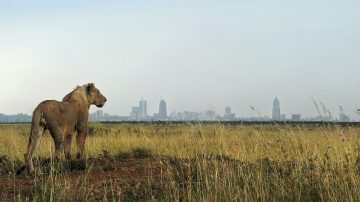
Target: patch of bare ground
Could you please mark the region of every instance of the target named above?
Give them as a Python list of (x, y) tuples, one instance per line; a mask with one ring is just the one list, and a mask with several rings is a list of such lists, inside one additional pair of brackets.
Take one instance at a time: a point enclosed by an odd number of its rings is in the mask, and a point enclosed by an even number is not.
[(35, 190), (38, 189), (44, 189), (43, 185), (56, 186), (50, 183), (58, 183), (59, 186), (63, 186), (64, 195), (70, 198), (78, 194), (80, 188), (84, 191), (83, 195), (95, 200), (104, 198), (105, 192), (111, 191), (112, 194), (122, 195), (124, 191), (130, 192), (132, 187), (148, 185), (159, 185), (164, 175), (162, 172), (165, 164), (169, 160), (153, 157), (119, 159), (109, 157), (101, 158), (90, 158), (86, 160), (85, 167), (75, 165), (71, 165), (60, 173), (53, 174), (49, 173), (38, 174), (34, 177), (27, 176), (26, 174), (19, 176), (14, 176), (13, 174), (3, 175), (0, 178), (1, 200), (8, 200), (25, 197), (26, 195), (30, 198), (35, 194), (31, 192), (37, 192), (45, 195), (44, 190)]

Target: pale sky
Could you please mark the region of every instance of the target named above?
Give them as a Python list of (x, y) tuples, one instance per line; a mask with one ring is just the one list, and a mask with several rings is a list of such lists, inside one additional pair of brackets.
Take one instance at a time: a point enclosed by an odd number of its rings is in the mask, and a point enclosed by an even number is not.
[[(160, 99), (166, 99), (169, 112), (186, 110), (196, 111), (214, 110), (221, 115), (228, 104), (239, 117), (257, 116), (249, 107), (253, 106), (263, 114), (271, 116), (272, 101), (277, 96), (280, 101), (282, 112), (289, 116), (293, 113), (301, 113), (304, 117), (317, 116), (317, 111), (310, 97), (322, 102), (337, 116), (340, 104), (353, 119), (359, 120), (354, 111), (360, 106), (360, 0), (223, 0), (219, 1), (205, 0), (176, 0), (92, 1), (0, 0), (0, 62), (1, 80), (0, 113), (12, 114), (19, 113), (31, 113), (39, 102), (46, 99), (60, 99), (77, 85), (93, 82), (109, 100), (102, 110), (111, 114), (128, 115), (131, 109), (142, 97), (148, 101), (149, 115), (157, 112)], [(92, 106), (91, 112), (97, 108)]]

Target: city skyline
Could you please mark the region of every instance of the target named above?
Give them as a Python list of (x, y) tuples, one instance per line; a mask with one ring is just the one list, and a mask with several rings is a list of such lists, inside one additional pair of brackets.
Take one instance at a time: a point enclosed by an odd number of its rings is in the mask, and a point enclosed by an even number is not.
[[(272, 103), (272, 110), (271, 114), (265, 114), (260, 111), (256, 110), (255, 106), (250, 106), (249, 109), (254, 112), (251, 116), (241, 116), (241, 114), (237, 114), (240, 116), (236, 116), (236, 113), (232, 113), (232, 108), (228, 105), (224, 105), (224, 112), (222, 115), (221, 111), (217, 111), (213, 109), (200, 110), (189, 110), (185, 109), (179, 110), (170, 110), (170, 113), (179, 112), (205, 113), (209, 111), (213, 111), (217, 115), (221, 115), (225, 119), (233, 117), (236, 118), (249, 118), (259, 116), (273, 120), (278, 121), (291, 120), (294, 115), (296, 120), (300, 119), (307, 119), (315, 121), (324, 121), (337, 120), (346, 122), (347, 121), (358, 121), (355, 119), (351, 119), (349, 115), (346, 113), (341, 105), (339, 105), (339, 110), (334, 112), (330, 111), (325, 104), (320, 101), (317, 101), (311, 98), (315, 109), (318, 113), (313, 116), (303, 116), (302, 111), (290, 112), (285, 112), (281, 111), (280, 101), (276, 95)], [(156, 117), (163, 112), (163, 113), (167, 114), (167, 103), (165, 99), (161, 99), (158, 107), (158, 113), (154, 112), (152, 116), (160, 120), (163, 118)], [(142, 98), (139, 102), (140, 107), (142, 102), (145, 102), (147, 107), (147, 101)], [(153, 109), (152, 111), (156, 111), (157, 109)], [(130, 118), (132, 113), (130, 112)], [(147, 108), (146, 111), (147, 114)], [(353, 112), (356, 113), (356, 111)]]
[[(195, 110), (195, 111), (182, 110), (178, 111), (172, 111), (168, 114), (166, 100), (161, 99), (158, 106), (158, 113), (148, 114), (147, 100), (142, 97), (137, 106), (132, 106), (131, 111), (127, 114), (114, 114), (110, 112), (104, 112), (103, 110), (96, 108), (90, 111), (90, 120), (101, 120), (106, 121), (105, 117), (109, 118), (109, 121), (119, 121), (123, 120), (128, 121), (165, 121), (188, 120), (212, 120), (235, 121), (245, 120), (252, 121), (338, 121), (342, 122), (357, 121), (356, 119), (351, 119), (344, 111), (343, 107), (339, 105), (339, 111), (332, 113), (323, 103), (319, 103), (315, 100), (313, 100), (315, 107), (317, 108), (318, 114), (315, 116), (304, 117), (301, 113), (294, 113), (288, 112), (289, 116), (283, 113), (282, 114), (279, 98), (275, 97), (272, 103), (272, 114), (263, 114), (251, 105), (250, 109), (254, 112), (253, 116), (247, 116), (236, 115), (236, 113), (232, 113), (232, 109), (229, 105), (225, 106), (223, 115), (215, 110), (210, 109), (202, 111)], [(10, 122), (27, 122), (31, 120), (31, 116), (25, 113), (11, 114), (4, 114), (0, 112), (0, 121), (8, 120)]]
[[(9, 114), (25, 113), (30, 115), (37, 104), (46, 99), (60, 100), (76, 86), (93, 82), (109, 100), (103, 110), (112, 114), (128, 114), (130, 108), (142, 97), (147, 99), (148, 114), (158, 113), (158, 100), (165, 97), (170, 111), (215, 111), (222, 114), (225, 106), (231, 106), (233, 113), (246, 117), (256, 116), (251, 106), (264, 115), (272, 116), (271, 103), (276, 95), (281, 101), (281, 108), (288, 118), (295, 114), (301, 113), (303, 117), (316, 117), (318, 113), (311, 98), (325, 106), (334, 114), (338, 114), (341, 106), (350, 119), (360, 120), (354, 111), (360, 107), (360, 60), (358, 54), (360, 50), (360, 1), (347, 0), (341, 1), (312, 0), (296, 1), (235, 1), (229, 0), (219, 1), (189, 0), (159, 1), (116, 1), (112, 0), (96, 1), (47, 1), (41, 0), (27, 1), (23, 0), (11, 1), (0, 1), (0, 69), (2, 76), (0, 83), (1, 88), (0, 113)], [(97, 109), (91, 107), (92, 113)]]
[[(346, 114), (341, 106), (339, 106), (339, 111), (334, 113), (330, 112), (323, 103), (317, 103), (314, 99), (313, 101), (317, 108), (318, 112), (316, 116), (309, 117), (305, 117), (300, 113), (290, 113), (289, 117), (282, 113), (279, 99), (275, 97), (272, 104), (272, 114), (262, 114), (253, 107), (251, 107), (255, 114), (249, 117), (238, 115), (232, 112), (232, 108), (229, 106), (224, 107), (224, 114), (220, 113), (214, 110), (196, 111), (181, 110), (179, 111), (173, 111), (167, 116), (167, 107), (166, 100), (162, 99), (160, 100), (158, 109), (158, 113), (148, 114), (147, 109), (147, 101), (143, 97), (139, 102), (139, 106), (132, 107), (132, 109), (128, 116), (124, 115), (115, 115), (120, 117), (124, 120), (141, 121), (167, 121), (190, 120), (208, 120), (237, 121), (245, 120), (250, 121), (327, 121), (352, 122), (358, 120), (352, 119)], [(98, 116), (99, 113), (103, 114), (102, 110), (97, 109), (96, 111), (91, 114)], [(145, 104), (145, 111), (139, 109), (142, 107), (140, 106)], [(140, 115), (145, 113), (147, 115), (145, 117)], [(111, 116), (108, 112), (107, 116)], [(321, 107), (319, 110), (319, 104)], [(136, 109), (134, 112), (134, 108)]]
[[(196, 110), (190, 111), (185, 109), (178, 111), (171, 110), (169, 115), (165, 98), (159, 101), (158, 109), (152, 109), (158, 112), (152, 114), (148, 112), (147, 104), (147, 100), (143, 98), (140, 99), (137, 106), (132, 106), (131, 111), (127, 114), (114, 114), (110, 112), (107, 112), (97, 108), (93, 108), (90, 111), (90, 120), (105, 120), (104, 117), (111, 118), (107, 121), (119, 121), (123, 120), (128, 121), (165, 121), (188, 120), (212, 120), (235, 121), (245, 120), (252, 121), (332, 121), (349, 122), (358, 121), (355, 119), (351, 119), (349, 115), (345, 113), (343, 107), (339, 106), (339, 112), (331, 112), (322, 102), (318, 102), (312, 98), (315, 106), (317, 108), (318, 114), (314, 116), (305, 116), (301, 113), (294, 113), (288, 112), (282, 113), (279, 98), (275, 97), (272, 103), (272, 114), (264, 114), (253, 106), (249, 107), (255, 113), (251, 116), (241, 116), (241, 114), (232, 113), (232, 109), (228, 104), (224, 109), (224, 113), (211, 109), (200, 111)], [(31, 116), (25, 113), (11, 114), (4, 114), (0, 112), (0, 121), (8, 119), (11, 122), (27, 122), (31, 120)]]

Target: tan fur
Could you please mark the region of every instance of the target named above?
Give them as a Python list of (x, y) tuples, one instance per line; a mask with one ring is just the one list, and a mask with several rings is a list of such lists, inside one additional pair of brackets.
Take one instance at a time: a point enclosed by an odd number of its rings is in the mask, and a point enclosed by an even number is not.
[(28, 146), (25, 155), (25, 163), (23, 167), (18, 170), (17, 175), (27, 168), (30, 174), (32, 174), (34, 170), (32, 159), (32, 155), (40, 137), (46, 130), (49, 130), (55, 144), (55, 157), (59, 159), (62, 148), (67, 159), (70, 159), (70, 149), (72, 136), (76, 130), (77, 132), (77, 158), (81, 158), (84, 149), (84, 145), (87, 133), (87, 125), (90, 105), (94, 104), (98, 107), (102, 107), (105, 103), (106, 99), (95, 86), (92, 82), (85, 85), (76, 87), (73, 91), (66, 95), (61, 102), (54, 100), (47, 100), (40, 103), (36, 108), (33, 113), (30, 136)]

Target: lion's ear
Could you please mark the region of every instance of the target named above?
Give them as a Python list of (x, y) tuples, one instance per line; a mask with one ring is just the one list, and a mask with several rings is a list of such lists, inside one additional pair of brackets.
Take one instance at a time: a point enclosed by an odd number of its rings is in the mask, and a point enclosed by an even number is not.
[(89, 83), (86, 88), (87, 89), (87, 93), (90, 93), (93, 88), (95, 88), (94, 83)]

